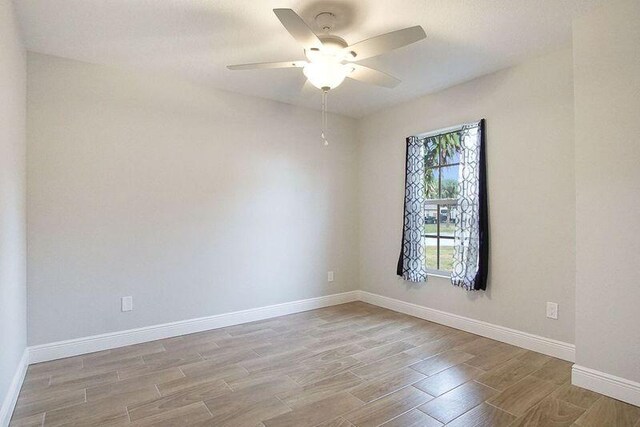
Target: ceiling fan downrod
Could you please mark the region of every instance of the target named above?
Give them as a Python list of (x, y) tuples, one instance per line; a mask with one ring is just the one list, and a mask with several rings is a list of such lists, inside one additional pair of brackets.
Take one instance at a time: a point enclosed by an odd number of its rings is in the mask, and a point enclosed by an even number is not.
[(322, 88), (322, 122), (321, 137), (323, 141), (324, 146), (328, 146), (329, 144), (326, 136), (328, 132), (327, 108), (327, 99), (329, 88), (325, 87), (326, 88)]

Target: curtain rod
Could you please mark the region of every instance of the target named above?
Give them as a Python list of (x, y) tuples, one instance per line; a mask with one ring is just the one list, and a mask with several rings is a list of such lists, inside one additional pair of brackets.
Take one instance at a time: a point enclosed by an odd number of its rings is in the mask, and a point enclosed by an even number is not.
[(460, 124), (458, 125), (427, 132), (422, 133), (411, 136), (414, 136), (420, 138), (424, 138), (442, 134), (450, 133), (461, 130), (463, 127), (468, 126), (478, 125), (480, 121), (475, 121), (473, 122)]

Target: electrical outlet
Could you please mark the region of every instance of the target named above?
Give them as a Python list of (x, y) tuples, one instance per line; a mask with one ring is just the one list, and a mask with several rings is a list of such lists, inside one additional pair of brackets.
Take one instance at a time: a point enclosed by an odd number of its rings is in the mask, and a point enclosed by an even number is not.
[(334, 272), (332, 271), (328, 271), (327, 276), (328, 283), (329, 282), (333, 282), (334, 280)]
[(126, 296), (121, 298), (121, 311), (123, 312), (132, 311), (133, 309), (133, 305), (132, 296)]
[(552, 319), (558, 319), (558, 304), (553, 302), (547, 302), (546, 311), (546, 317)]

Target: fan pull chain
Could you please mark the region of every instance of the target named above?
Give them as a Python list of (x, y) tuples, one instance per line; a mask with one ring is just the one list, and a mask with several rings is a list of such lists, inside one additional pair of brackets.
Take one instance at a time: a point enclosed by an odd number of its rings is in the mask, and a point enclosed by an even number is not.
[(322, 93), (322, 129), (321, 136), (324, 142), (324, 147), (329, 145), (326, 135), (328, 133), (327, 108), (327, 100), (328, 90), (323, 90)]

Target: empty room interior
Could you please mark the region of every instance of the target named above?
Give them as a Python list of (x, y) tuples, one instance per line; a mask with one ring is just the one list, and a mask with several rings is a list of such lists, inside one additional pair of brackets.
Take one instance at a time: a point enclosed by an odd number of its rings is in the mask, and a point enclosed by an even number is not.
[(0, 0), (0, 426), (462, 427), (541, 426), (640, 427), (640, 0), (179, 0)]

